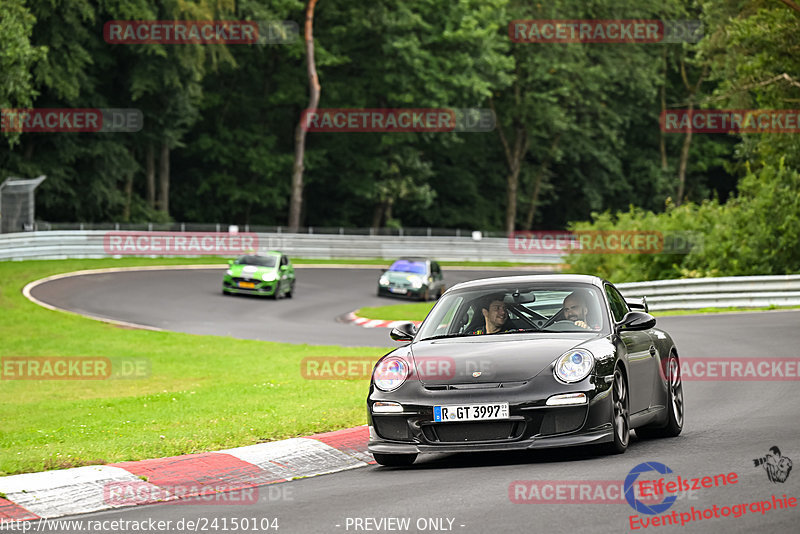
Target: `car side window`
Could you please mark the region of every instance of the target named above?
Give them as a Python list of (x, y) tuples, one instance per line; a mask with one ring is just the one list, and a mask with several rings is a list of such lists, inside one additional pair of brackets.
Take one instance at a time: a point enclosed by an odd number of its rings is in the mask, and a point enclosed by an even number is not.
[(615, 322), (620, 322), (629, 310), (624, 299), (614, 287), (610, 285), (606, 285), (605, 288), (606, 293)]
[(281, 256), (280, 265), (282, 266), (287, 265), (288, 261), (286, 256)]

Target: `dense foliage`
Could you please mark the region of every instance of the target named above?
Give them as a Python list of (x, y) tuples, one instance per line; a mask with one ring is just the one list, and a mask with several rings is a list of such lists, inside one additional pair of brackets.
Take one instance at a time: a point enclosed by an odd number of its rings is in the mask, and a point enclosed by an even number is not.
[[(309, 226), (425, 226), (492, 230), (553, 229), (593, 217), (595, 227), (648, 227), (703, 231), (707, 236), (703, 255), (579, 258), (575, 266), (633, 280), (704, 273), (783, 272), (799, 269), (790, 245), (796, 205), (784, 197), (800, 164), (800, 136), (793, 134), (745, 135), (662, 133), (658, 115), (669, 108), (797, 108), (800, 85), (793, 76), (800, 68), (800, 14), (784, 3), (763, 0), (724, 2), (673, 0), (650, 6), (631, 0), (557, 0), (543, 4), (514, 0), (378, 0), (364, 4), (340, 0), (320, 0), (315, 9), (314, 38), (322, 108), (493, 108), (498, 128), (487, 133), (308, 133), (306, 144), (302, 224)], [(0, 107), (137, 108), (144, 113), (144, 127), (139, 133), (1, 133), (0, 177), (48, 175), (37, 194), (37, 218), (50, 221), (185, 221), (286, 225), (296, 126), (309, 98), (302, 32), (305, 4), (300, 0), (163, 0), (5, 0), (0, 7), (0, 66)], [(536, 44), (511, 42), (507, 25), (515, 19), (701, 19), (705, 36), (697, 43), (651, 44)], [(105, 21), (136, 20), (294, 20), (301, 29), (300, 39), (287, 45), (107, 44), (102, 37)], [(773, 247), (782, 258), (763, 255), (764, 247)], [(716, 240), (748, 239), (746, 246)], [(726, 204), (741, 179), (738, 196)]]

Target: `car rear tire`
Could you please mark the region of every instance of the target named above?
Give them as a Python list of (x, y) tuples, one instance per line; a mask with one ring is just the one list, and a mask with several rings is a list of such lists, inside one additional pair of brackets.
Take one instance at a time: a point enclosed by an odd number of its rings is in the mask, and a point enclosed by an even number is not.
[(398, 467), (409, 466), (413, 464), (417, 457), (417, 454), (389, 454), (373, 453), (373, 456), (376, 462), (381, 465), (391, 467)]
[(626, 451), (630, 437), (630, 418), (628, 388), (627, 382), (623, 373), (618, 366), (614, 373), (614, 379), (612, 385), (612, 429), (613, 441), (604, 445), (605, 451), (609, 454), (621, 454)]
[(668, 417), (666, 423), (660, 427), (647, 426), (635, 429), (637, 436), (642, 439), (665, 438), (678, 436), (682, 430), (684, 419), (684, 400), (683, 395), (679, 361), (674, 352), (670, 354), (667, 364), (668, 395), (667, 404)]
[(424, 302), (426, 302), (430, 300), (430, 292), (429, 288), (426, 288), (424, 292), (422, 293), (421, 300)]

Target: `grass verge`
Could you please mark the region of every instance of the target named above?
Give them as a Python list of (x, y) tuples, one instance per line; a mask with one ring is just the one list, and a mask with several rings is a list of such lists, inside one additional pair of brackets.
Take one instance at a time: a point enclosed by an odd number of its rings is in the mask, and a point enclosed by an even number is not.
[(351, 348), (296, 345), (177, 333), (125, 329), (78, 316), (43, 309), (24, 298), (20, 289), (28, 282), (58, 273), (87, 269), (149, 265), (224, 263), (222, 258), (168, 259), (135, 258), (116, 260), (72, 260), (0, 262), (0, 358), (12, 356), (102, 357), (147, 359), (151, 370), (148, 378), (97, 380), (8, 380), (5, 368), (0, 385), (0, 475), (175, 455), (234, 447), (365, 424), (366, 380), (305, 380), (301, 374), (301, 360), (306, 357), (364, 357), (375, 360), (389, 350), (382, 348)]

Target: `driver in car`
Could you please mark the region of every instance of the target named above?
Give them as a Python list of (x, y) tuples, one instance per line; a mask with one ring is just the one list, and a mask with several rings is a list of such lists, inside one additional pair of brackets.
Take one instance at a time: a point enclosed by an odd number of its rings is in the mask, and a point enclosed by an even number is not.
[(574, 323), (575, 325), (585, 329), (594, 329), (588, 322), (588, 313), (589, 309), (583, 295), (577, 291), (575, 291), (566, 297), (563, 302), (563, 309), (565, 319)]

